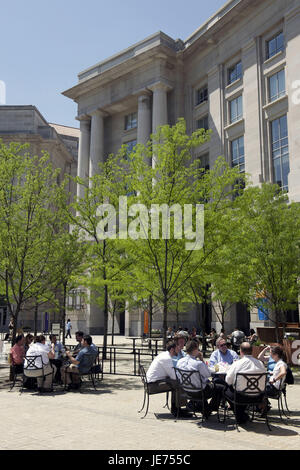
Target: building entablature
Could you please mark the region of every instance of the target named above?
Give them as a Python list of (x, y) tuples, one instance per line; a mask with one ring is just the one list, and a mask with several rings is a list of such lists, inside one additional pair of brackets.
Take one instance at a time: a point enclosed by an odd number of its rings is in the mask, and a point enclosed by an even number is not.
[[(160, 32), (133, 46), (129, 49), (117, 55), (112, 58), (102, 62), (79, 74), (79, 83), (73, 87), (62, 93), (77, 102), (80, 98), (94, 94), (100, 89), (104, 88), (116, 81), (130, 79), (134, 78), (138, 81), (139, 72), (151, 65), (156, 69), (163, 66), (167, 69), (172, 70), (176, 67), (176, 44), (181, 44), (181, 41), (174, 41), (163, 33)], [(138, 89), (148, 84), (138, 83)], [(146, 44), (145, 48), (140, 46)], [(132, 92), (137, 91), (133, 89)]]

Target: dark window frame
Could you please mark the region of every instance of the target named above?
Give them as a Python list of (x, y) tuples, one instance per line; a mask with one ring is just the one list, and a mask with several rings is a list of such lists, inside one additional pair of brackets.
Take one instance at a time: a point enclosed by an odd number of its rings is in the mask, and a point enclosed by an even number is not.
[(209, 86), (205, 85), (204, 86), (197, 89), (196, 91), (195, 102), (195, 106), (197, 106), (205, 102), (208, 102), (208, 87)]
[[(266, 42), (266, 60), (270, 59), (271, 58), (280, 52), (283, 52), (285, 49), (285, 39), (283, 31), (280, 31), (268, 40)], [(272, 51), (270, 46), (271, 46), (272, 41), (275, 41), (275, 46), (274, 51)], [(279, 38), (283, 37), (282, 45), (280, 45), (280, 43)]]
[[(242, 62), (240, 59), (237, 63), (232, 66), (228, 68), (227, 80), (227, 84), (229, 85), (242, 78), (243, 74), (243, 71)], [(238, 67), (240, 64), (240, 70), (239, 72)]]

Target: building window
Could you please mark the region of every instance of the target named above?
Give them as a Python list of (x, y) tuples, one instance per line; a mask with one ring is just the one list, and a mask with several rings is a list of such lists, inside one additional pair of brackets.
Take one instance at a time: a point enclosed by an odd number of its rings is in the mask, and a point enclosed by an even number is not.
[(271, 102), (285, 95), (285, 70), (282, 70), (269, 77), (269, 101)]
[(205, 172), (210, 170), (209, 157), (209, 153), (207, 153), (198, 157), (199, 167), (200, 168), (205, 170)]
[(135, 139), (130, 141), (129, 141), (125, 143), (126, 147), (126, 152), (125, 159), (129, 161), (130, 155), (134, 149), (134, 148), (137, 144), (137, 140)]
[(290, 171), (289, 162), (288, 132), (287, 120), (287, 116), (285, 115), (271, 122), (271, 138), (273, 170), (273, 179), (274, 183), (279, 185), (283, 190), (288, 191), (288, 175)]
[(243, 114), (243, 109), (242, 96), (240, 96), (230, 101), (230, 123), (233, 123), (237, 121), (242, 118)]
[(204, 102), (207, 102), (208, 100), (208, 89), (207, 85), (197, 90), (196, 91), (196, 102), (195, 104), (196, 106)]
[(242, 78), (242, 62), (240, 61), (232, 67), (228, 69), (228, 85), (232, 83), (241, 78)]
[(244, 173), (245, 172), (245, 168), (244, 141), (244, 136), (241, 137), (232, 141), (231, 142), (231, 160), (232, 166), (233, 168), (237, 167), (239, 169), (240, 173)]
[(268, 59), (272, 57), (285, 49), (284, 42), (284, 37), (283, 32), (281, 32), (278, 34), (270, 40), (266, 42), (266, 58)]
[(130, 114), (125, 116), (125, 130), (129, 130), (137, 127), (137, 113), (132, 113)]
[(68, 293), (67, 302), (67, 308), (70, 310), (80, 310), (84, 308), (85, 308), (85, 300), (84, 293), (82, 290), (78, 289), (73, 289)]
[(205, 116), (197, 120), (197, 129), (204, 129), (206, 132), (209, 128), (208, 125), (208, 115)]

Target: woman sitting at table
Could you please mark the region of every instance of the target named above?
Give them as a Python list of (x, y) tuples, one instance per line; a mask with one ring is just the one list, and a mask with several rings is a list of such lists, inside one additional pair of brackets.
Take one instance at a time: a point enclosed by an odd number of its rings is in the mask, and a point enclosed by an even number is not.
[[(270, 353), (271, 349), (271, 346), (269, 345), (265, 347), (258, 356), (258, 359), (262, 361), (263, 363), (267, 364), (267, 372), (271, 375), (273, 372), (274, 368), (276, 364), (276, 361), (275, 361)], [(279, 344), (275, 344), (272, 346), (280, 346)]]
[(283, 384), (285, 380), (287, 369), (287, 365), (285, 361), (285, 354), (283, 348), (280, 346), (272, 346), (270, 351), (272, 359), (275, 361), (275, 366), (273, 370), (272, 374), (269, 379), (269, 383), (267, 385), (267, 396), (271, 397), (277, 395), (280, 388)]

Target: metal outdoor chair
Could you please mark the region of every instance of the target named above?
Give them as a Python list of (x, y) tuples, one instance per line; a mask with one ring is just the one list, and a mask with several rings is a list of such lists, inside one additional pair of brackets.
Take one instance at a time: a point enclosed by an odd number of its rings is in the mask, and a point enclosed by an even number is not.
[[(278, 391), (276, 395), (270, 396), (267, 395), (267, 397), (270, 401), (270, 399), (277, 400), (278, 410), (281, 421), (285, 422), (284, 421), (282, 414), (288, 419), (290, 419), (290, 415), (291, 413), (288, 407), (287, 402), (286, 391), (287, 393), (286, 386), (287, 386), (285, 382), (284, 383), (282, 379), (280, 381), (280, 385)], [(283, 399), (284, 398), (285, 405), (286, 411), (284, 408), (283, 403)]]
[[(54, 371), (52, 367), (52, 372), (45, 374), (44, 369), (44, 364), (41, 355), (26, 355), (23, 370), (23, 381), (21, 389), (21, 393), (22, 392), (24, 387), (25, 377), (28, 378), (32, 378), (32, 376), (31, 375), (27, 375), (26, 372), (33, 371), (40, 371), (40, 374), (33, 377), (36, 378), (42, 377), (44, 382), (47, 376), (52, 375), (51, 390), (52, 392), (53, 390), (53, 373)], [(40, 365), (37, 364), (42, 364)]]
[[(266, 395), (267, 373), (237, 373), (234, 386), (234, 397), (229, 399), (226, 395), (226, 387), (223, 393), (223, 398), (234, 406), (235, 427), (239, 432), (237, 419), (237, 405), (247, 406), (248, 408), (252, 408), (252, 421), (254, 418), (254, 412), (257, 405), (266, 401)], [(271, 428), (268, 421), (268, 410), (266, 410), (265, 416), (265, 422), (271, 432)], [(224, 417), (225, 431), (226, 429), (227, 406), (224, 406)]]
[[(199, 403), (201, 407), (202, 423), (206, 419), (205, 414), (205, 397), (203, 392), (205, 385), (202, 380), (199, 370), (188, 371), (174, 367), (175, 372), (177, 381), (176, 398), (177, 416), (177, 420), (179, 416), (180, 402), (180, 398), (185, 398), (191, 401), (191, 409), (196, 417), (196, 412), (200, 410), (195, 406)], [(193, 396), (197, 392), (198, 397)]]
[(139, 368), (140, 376), (144, 386), (144, 392), (143, 403), (142, 407), (138, 412), (138, 414), (142, 412), (146, 403), (146, 410), (144, 416), (141, 417), (141, 419), (145, 418), (148, 412), (149, 406), (149, 396), (152, 395), (162, 393), (166, 393), (166, 402), (164, 406), (164, 408), (168, 407), (169, 409), (168, 402), (169, 396), (169, 392), (172, 391), (172, 387), (170, 386), (169, 390), (160, 391), (156, 391), (154, 392), (149, 389), (149, 385), (144, 367), (140, 363)]
[[(93, 385), (95, 391), (97, 390), (96, 385), (96, 380), (99, 379), (99, 375), (101, 374), (101, 381), (103, 378), (103, 371), (101, 366), (98, 362), (97, 364), (98, 355), (89, 353), (85, 354), (84, 355), (83, 360), (83, 364), (86, 369), (88, 369), (87, 372), (82, 372), (75, 375), (78, 375), (80, 380), (79, 385), (80, 392), (83, 393), (83, 383), (89, 381), (91, 381)], [(83, 380), (86, 376), (87, 377), (87, 381)], [(71, 380), (72, 378), (72, 372), (71, 374)]]
[(12, 358), (11, 358), (10, 373), (10, 380), (12, 381), (12, 385), (11, 386), (10, 391), (14, 388), (16, 381), (18, 375), (21, 375), (23, 378), (23, 369), (21, 370), (20, 371), (18, 365), (14, 364)]

